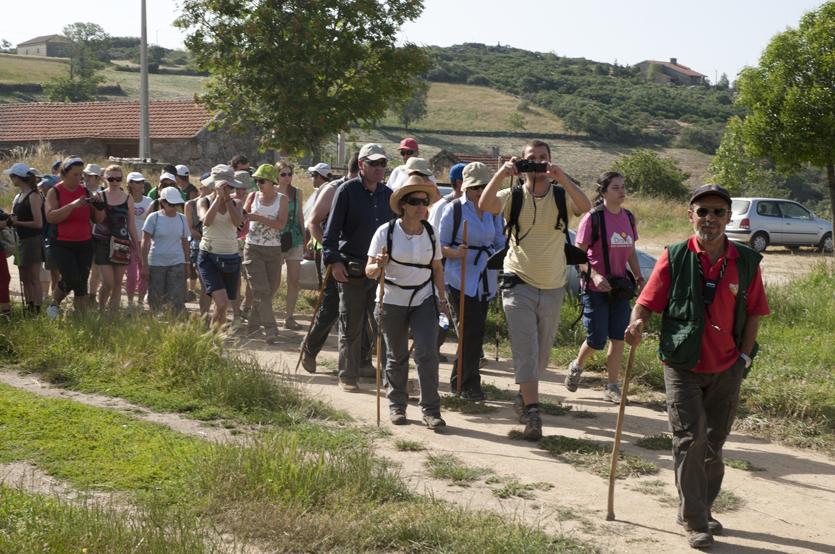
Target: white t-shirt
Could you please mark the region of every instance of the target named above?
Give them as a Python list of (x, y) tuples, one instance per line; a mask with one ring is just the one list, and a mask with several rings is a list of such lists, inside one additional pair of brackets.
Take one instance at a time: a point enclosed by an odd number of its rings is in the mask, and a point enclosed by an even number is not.
[(437, 234), (439, 233), (440, 223), (441, 219), (446, 207), (453, 202), (448, 202), (443, 198), (440, 200), (432, 205), (427, 219), (434, 228)]
[(158, 211), (147, 216), (143, 228), (143, 232), (147, 232), (152, 236), (149, 257), (149, 266), (166, 267), (186, 263), (186, 259), (183, 249), (181, 239), (186, 239), (191, 235), (184, 214), (176, 213), (174, 217), (167, 217), (163, 211)]
[[(435, 257), (432, 256), (433, 248), (428, 234), (424, 228), (420, 235), (406, 235), (398, 219), (394, 226), (392, 240), (392, 250), (389, 263), (386, 267), (386, 279), (403, 286), (420, 285), (430, 278), (431, 270), (401, 265), (391, 260), (392, 254), (394, 259), (400, 262), (424, 264), (430, 264), (432, 260), (440, 260), (442, 256), (439, 236), (435, 232)], [(411, 306), (419, 306), (428, 296), (436, 294), (432, 283), (428, 283), (416, 292), (412, 300), (414, 290), (386, 284), (384, 288), (384, 303), (401, 306), (408, 306), (411, 299)], [(368, 256), (377, 256), (387, 242), (388, 222), (378, 228), (373, 237), (368, 252)], [(377, 301), (380, 302), (378, 286)]]
[[(402, 187), (405, 183), (409, 176), (403, 169), (406, 165), (401, 165), (394, 169), (386, 185), (394, 191)], [(433, 184), (437, 184), (434, 175), (430, 175), (429, 178)]]
[(142, 237), (142, 229), (150, 207), (154, 200), (146, 196), (142, 196), (141, 202), (134, 202), (134, 212), (137, 235), (138, 240), (141, 241)]

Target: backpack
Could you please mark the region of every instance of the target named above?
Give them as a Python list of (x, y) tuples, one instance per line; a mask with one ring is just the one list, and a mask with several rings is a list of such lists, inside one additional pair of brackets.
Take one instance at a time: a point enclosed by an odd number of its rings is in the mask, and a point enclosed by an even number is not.
[(388, 225), (386, 246), (390, 261), (402, 266), (415, 267), (421, 269), (430, 269), (430, 275), (428, 279), (422, 283), (417, 285), (403, 286), (397, 284), (387, 279), (384, 280), (385, 283), (405, 290), (413, 290), (412, 294), (410, 298), (408, 306), (410, 307), (412, 301), (419, 290), (431, 283), (433, 288), (433, 293), (435, 292), (434, 283), (434, 270), (432, 264), (436, 256), (436, 248), (434, 231), (431, 224), (425, 220), (420, 220), (428, 234), (432, 248), (432, 256), (429, 264), (422, 264), (402, 262), (395, 259), (392, 254), (393, 238), (393, 232), (397, 219), (391, 219)]

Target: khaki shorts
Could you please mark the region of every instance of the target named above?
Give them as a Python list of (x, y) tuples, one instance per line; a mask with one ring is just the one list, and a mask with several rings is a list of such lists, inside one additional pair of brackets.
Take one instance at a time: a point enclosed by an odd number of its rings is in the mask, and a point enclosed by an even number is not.
[(302, 261), (304, 258), (304, 249), (303, 245), (299, 245), (292, 248), (285, 253), (284, 254), (284, 261)]

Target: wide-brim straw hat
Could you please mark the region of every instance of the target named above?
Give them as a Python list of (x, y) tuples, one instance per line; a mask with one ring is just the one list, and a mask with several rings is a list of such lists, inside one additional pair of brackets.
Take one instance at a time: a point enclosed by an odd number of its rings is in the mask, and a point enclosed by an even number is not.
[(415, 192), (425, 192), (431, 203), (437, 193), (437, 187), (430, 182), (427, 183), (423, 177), (419, 175), (415, 175), (408, 178), (405, 184), (394, 192), (390, 198), (390, 205), (395, 214), (402, 215), (402, 211), (400, 206), (400, 202), (405, 196)]

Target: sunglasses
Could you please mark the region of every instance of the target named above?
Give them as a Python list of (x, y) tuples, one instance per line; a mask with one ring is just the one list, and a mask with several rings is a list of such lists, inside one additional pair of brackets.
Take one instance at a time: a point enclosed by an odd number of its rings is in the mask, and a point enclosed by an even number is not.
[(410, 197), (402, 200), (406, 203), (411, 206), (429, 206), (430, 202), (428, 198), (421, 198)]
[(367, 165), (369, 165), (372, 167), (386, 167), (387, 165), (387, 160), (385, 159), (381, 159), (379, 160), (371, 161), (367, 160), (363, 162)]
[(107, 181), (110, 182), (122, 182), (123, 178), (121, 177), (107, 177)]
[(485, 189), (486, 185), (482, 184), (483, 185), (479, 185), (468, 187), (466, 188), (469, 190), (481, 190)]
[(257, 178), (255, 180), (257, 184), (264, 184), (271, 183), (272, 185), (272, 182), (265, 179)]
[(718, 218), (723, 218), (727, 213), (729, 209), (723, 208), (698, 208), (694, 211), (698, 217), (706, 217), (711, 211)]
[(282, 177), (290, 177), (294, 174), (291, 172), (287, 173), (279, 173), (279, 176)]
[(412, 155), (413, 155), (418, 151), (414, 150), (400, 150), (400, 152), (401, 156)]

